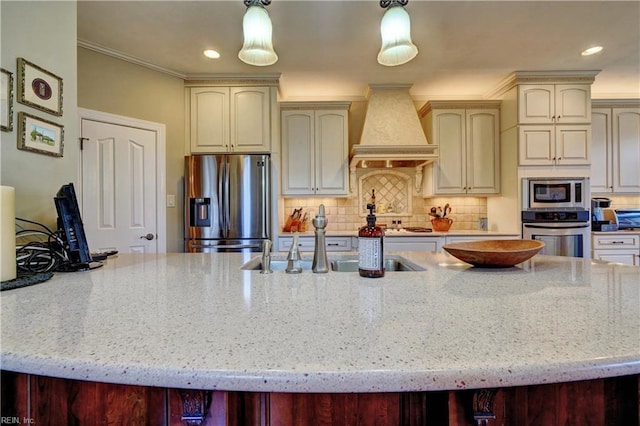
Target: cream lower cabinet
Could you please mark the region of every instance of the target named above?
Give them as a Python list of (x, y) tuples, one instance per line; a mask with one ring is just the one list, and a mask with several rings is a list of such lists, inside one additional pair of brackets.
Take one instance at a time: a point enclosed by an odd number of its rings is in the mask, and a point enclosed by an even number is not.
[(500, 149), (499, 102), (428, 102), (421, 111), (422, 123), (430, 142), (439, 145), (439, 157), (432, 167), (432, 175), (427, 177), (425, 190), (428, 195), (457, 195), (461, 194), (478, 195), (500, 194)]
[(592, 255), (593, 259), (626, 264), (640, 266), (640, 234), (627, 233), (626, 231), (620, 231), (616, 233), (606, 234), (592, 234)]
[(518, 100), (519, 108), (518, 123), (523, 124), (589, 124), (591, 120), (591, 99), (590, 84), (523, 84), (518, 86)]
[(640, 104), (626, 104), (622, 101), (602, 101), (602, 103), (594, 103), (592, 111), (592, 136), (591, 143), (592, 157), (590, 187), (592, 193), (619, 194), (640, 194)]
[(441, 251), (444, 241), (444, 237), (384, 237), (384, 252), (405, 251), (425, 251), (436, 252)]
[[(354, 237), (348, 236), (325, 236), (326, 244), (326, 250), (329, 252), (336, 252), (351, 251), (357, 248), (357, 243), (355, 247), (352, 242)], [(315, 248), (315, 236), (299, 236), (298, 243), (298, 249), (303, 252), (313, 252)], [(293, 242), (293, 236), (280, 236), (278, 239), (278, 251), (283, 252), (288, 252)]]
[(283, 103), (281, 115), (282, 121), (282, 195), (287, 196), (317, 195), (330, 196), (347, 196), (349, 192), (348, 179), (348, 111), (349, 103), (333, 103), (329, 105), (307, 105)]
[(534, 165), (549, 165), (553, 166), (568, 165), (589, 165), (591, 161), (590, 147), (591, 129), (590, 125), (520, 125), (519, 130), (519, 164), (523, 166)]
[(520, 235), (514, 234), (507, 234), (503, 235), (467, 235), (445, 236), (445, 244), (463, 242), (467, 242), (489, 240), (520, 239)]
[(267, 87), (224, 87), (214, 86), (210, 87), (189, 87), (188, 126), (190, 153), (251, 153), (270, 152), (271, 146), (271, 105), (275, 95), (275, 88)]

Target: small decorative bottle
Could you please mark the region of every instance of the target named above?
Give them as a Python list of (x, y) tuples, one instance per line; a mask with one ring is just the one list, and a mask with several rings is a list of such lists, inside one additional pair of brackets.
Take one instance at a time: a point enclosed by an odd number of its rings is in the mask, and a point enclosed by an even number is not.
[(360, 228), (358, 233), (359, 253), (359, 273), (361, 277), (376, 278), (384, 276), (383, 242), (384, 232), (381, 227), (376, 226), (376, 217), (373, 213), (375, 206), (374, 204), (367, 204), (367, 209), (369, 209), (369, 214), (367, 217), (367, 225)]

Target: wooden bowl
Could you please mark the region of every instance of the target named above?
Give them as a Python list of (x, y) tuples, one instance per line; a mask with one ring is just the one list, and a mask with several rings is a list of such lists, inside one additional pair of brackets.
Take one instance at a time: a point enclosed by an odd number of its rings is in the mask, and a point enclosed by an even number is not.
[(537, 240), (518, 239), (514, 240), (486, 240), (445, 244), (443, 249), (460, 260), (478, 267), (496, 268), (505, 267), (510, 267), (527, 260), (536, 254), (545, 246), (544, 242)]
[(433, 231), (436, 231), (445, 232), (449, 230), (453, 222), (453, 220), (449, 218), (433, 218), (431, 221)]

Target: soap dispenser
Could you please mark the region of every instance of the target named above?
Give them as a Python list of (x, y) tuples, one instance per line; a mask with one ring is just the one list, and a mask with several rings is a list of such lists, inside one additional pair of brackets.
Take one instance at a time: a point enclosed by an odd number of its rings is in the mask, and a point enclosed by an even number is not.
[(363, 277), (374, 278), (384, 277), (383, 241), (384, 233), (382, 228), (376, 225), (376, 217), (373, 213), (375, 208), (375, 204), (367, 204), (367, 208), (370, 212), (367, 216), (367, 225), (360, 228), (358, 234), (359, 266), (359, 275)]

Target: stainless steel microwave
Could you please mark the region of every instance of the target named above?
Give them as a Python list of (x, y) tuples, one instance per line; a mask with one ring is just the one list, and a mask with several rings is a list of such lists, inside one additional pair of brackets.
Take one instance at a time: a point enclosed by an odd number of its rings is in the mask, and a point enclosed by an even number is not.
[(589, 182), (588, 178), (525, 178), (523, 181), (523, 205), (524, 209), (589, 209), (587, 201), (589, 196)]

